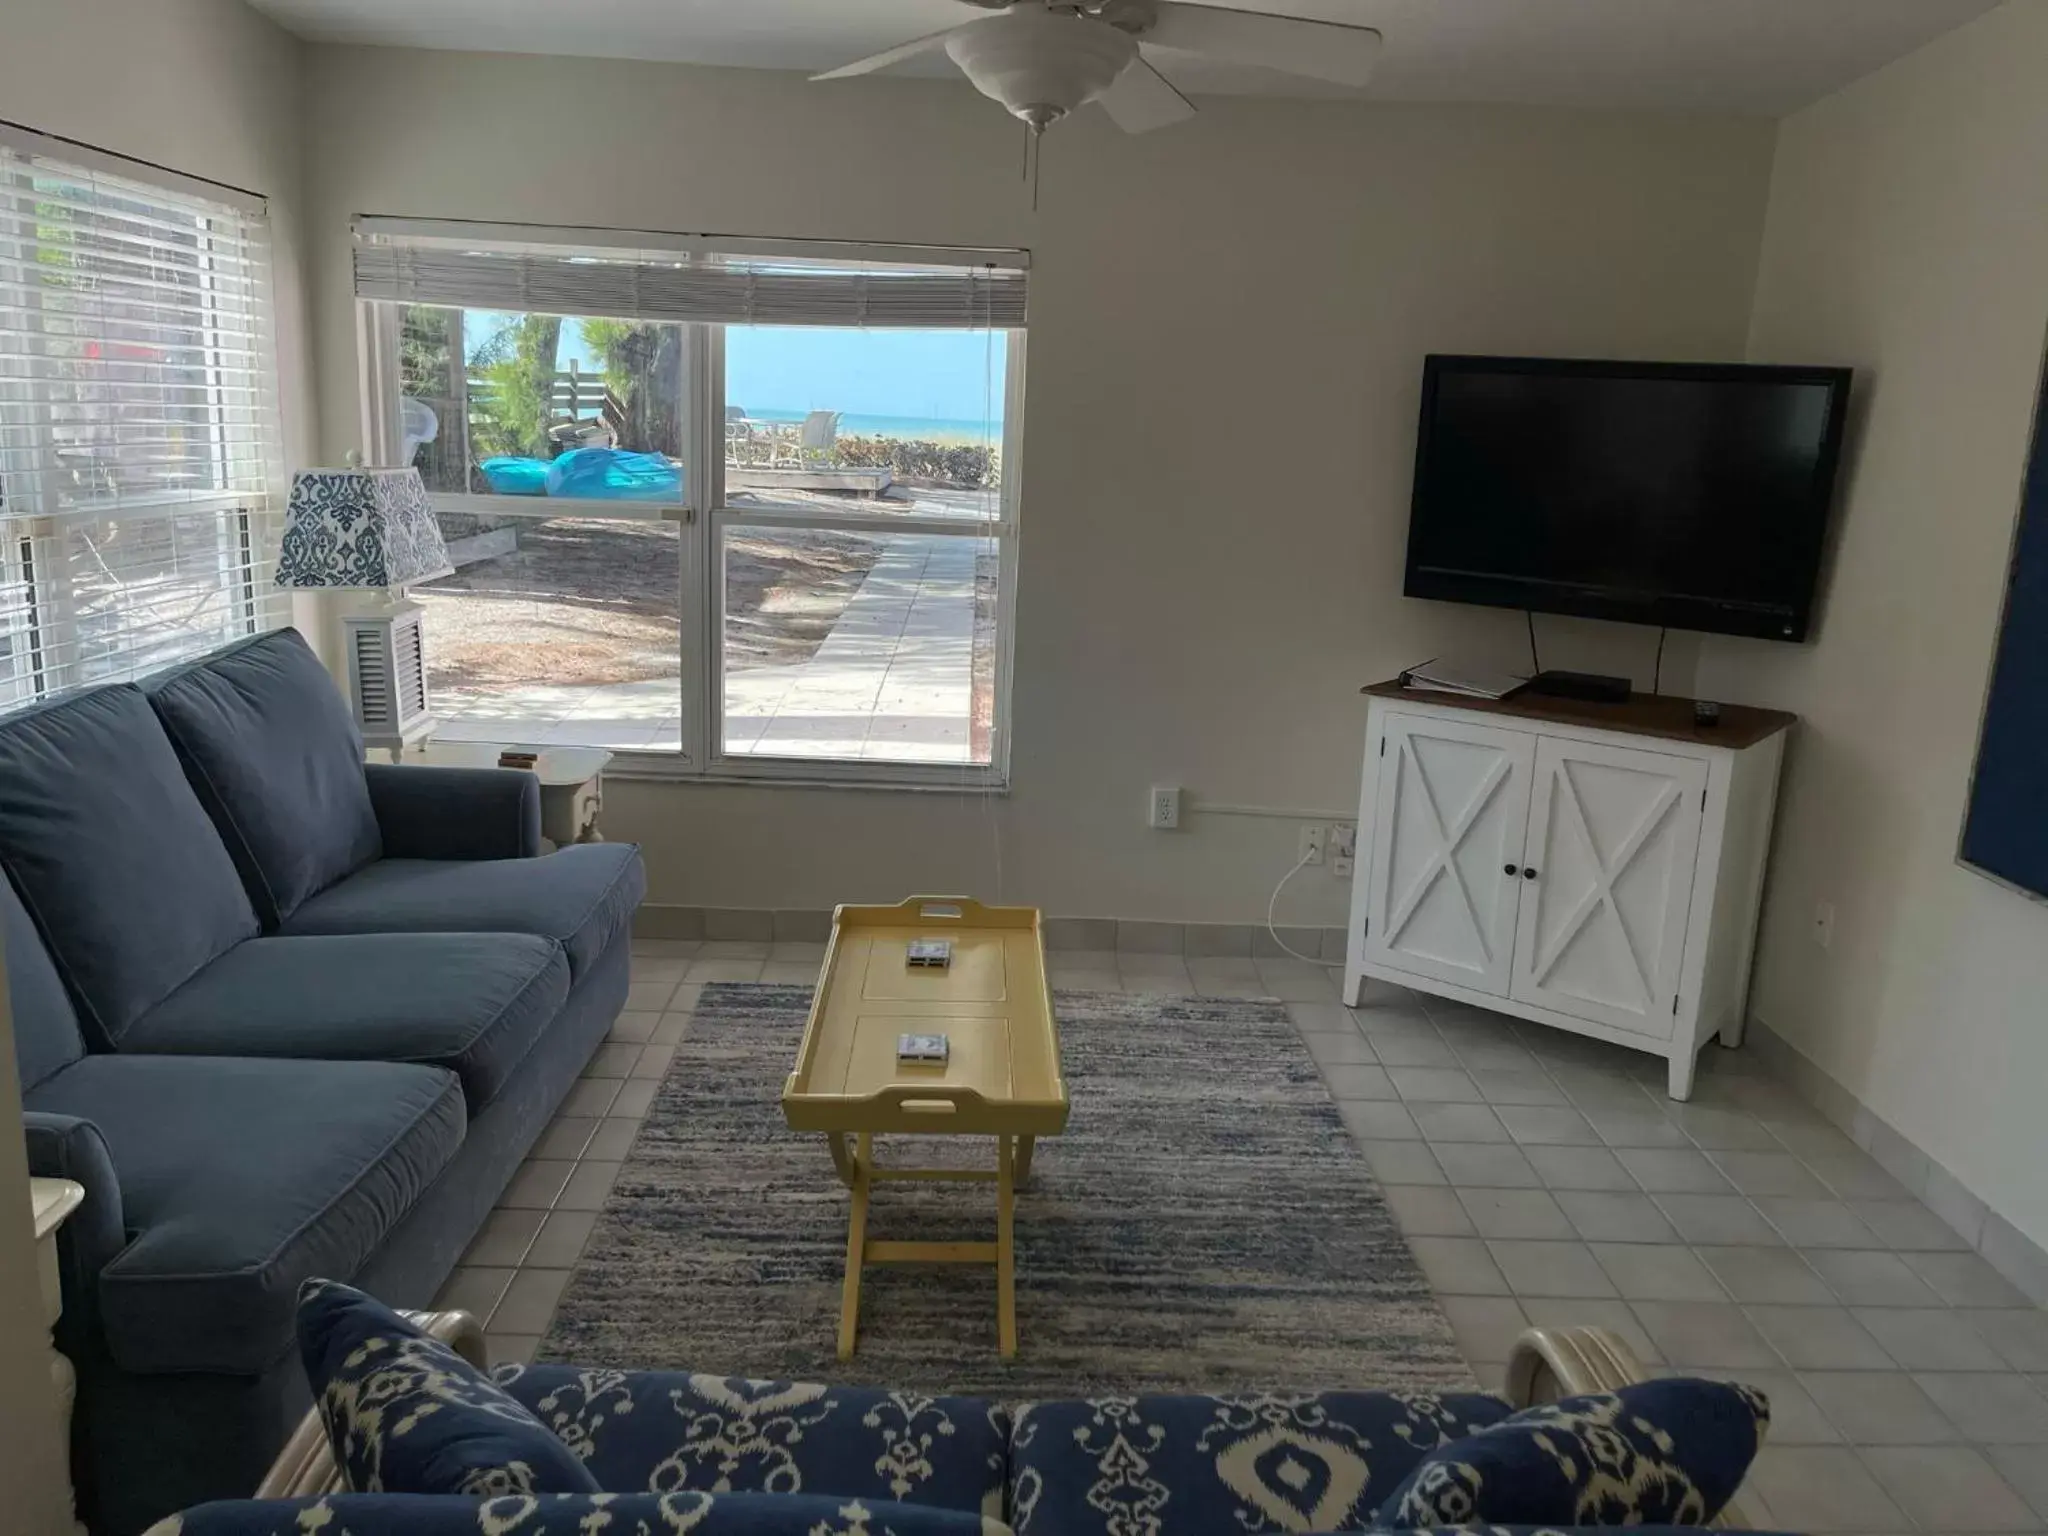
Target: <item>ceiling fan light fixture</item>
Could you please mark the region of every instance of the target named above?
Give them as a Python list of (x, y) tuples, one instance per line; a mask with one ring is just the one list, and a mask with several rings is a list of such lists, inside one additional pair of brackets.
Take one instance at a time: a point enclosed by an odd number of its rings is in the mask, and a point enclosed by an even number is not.
[(1010, 113), (1040, 130), (1103, 95), (1138, 57), (1137, 44), (1129, 34), (1109, 24), (1079, 14), (1055, 12), (1042, 5), (1021, 4), (1008, 11), (959, 28), (945, 38), (945, 50), (980, 92), (1003, 105)]

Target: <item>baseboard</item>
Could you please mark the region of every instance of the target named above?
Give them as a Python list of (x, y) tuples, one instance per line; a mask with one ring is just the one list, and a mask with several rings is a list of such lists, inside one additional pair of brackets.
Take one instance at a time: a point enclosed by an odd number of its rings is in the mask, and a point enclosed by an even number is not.
[[(1189, 959), (1280, 958), (1290, 951), (1334, 965), (1345, 959), (1346, 930), (1340, 927), (1281, 927), (1277, 933), (1285, 948), (1261, 925), (1162, 922), (1124, 919), (1048, 917), (1043, 927), (1048, 950), (1177, 954)], [(828, 935), (831, 919), (830, 909), (730, 909), (643, 903), (634, 916), (633, 933), (638, 938), (666, 940), (734, 940), (819, 942)]]
[(2039, 1305), (2048, 1305), (2048, 1253), (1995, 1210), (1978, 1194), (1773, 1029), (1763, 1018), (1751, 1013), (1745, 1044), (1764, 1064), (1797, 1091), (1954, 1230), (1997, 1271)]

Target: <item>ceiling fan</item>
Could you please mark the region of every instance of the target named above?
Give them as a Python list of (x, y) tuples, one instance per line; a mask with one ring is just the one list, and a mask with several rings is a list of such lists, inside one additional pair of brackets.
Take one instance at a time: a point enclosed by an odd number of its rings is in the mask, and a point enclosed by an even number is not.
[(1193, 53), (1224, 62), (1259, 66), (1352, 87), (1367, 84), (1383, 40), (1375, 29), (1167, 0), (960, 0), (996, 14), (920, 38), (812, 78), (826, 80), (869, 74), (942, 47), (975, 87), (1038, 132), (1097, 99), (1126, 133), (1145, 133), (1193, 117), (1196, 108), (1144, 57), (1144, 47)]

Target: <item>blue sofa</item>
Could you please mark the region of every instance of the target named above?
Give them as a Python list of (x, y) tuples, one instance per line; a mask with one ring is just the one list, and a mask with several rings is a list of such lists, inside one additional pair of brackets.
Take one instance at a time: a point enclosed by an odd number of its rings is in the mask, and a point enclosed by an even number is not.
[[(295, 1536), (310, 1529), (362, 1536), (543, 1536), (688, 1531), (708, 1536), (995, 1536), (1252, 1536), (1256, 1533), (1364, 1531), (1426, 1457), (1510, 1416), (1511, 1404), (1496, 1395), (1369, 1392), (1095, 1397), (1018, 1405), (818, 1383), (752, 1381), (685, 1372), (634, 1372), (542, 1365), (499, 1367), (494, 1381), (575, 1453), (598, 1486), (616, 1493), (476, 1497), (333, 1493), (222, 1502), (189, 1511), (149, 1536)], [(1638, 1499), (1662, 1499), (1706, 1469), (1698, 1455), (1667, 1447), (1654, 1466), (1625, 1447), (1611, 1466), (1580, 1465), (1566, 1476), (1602, 1491), (1611, 1525), (1635, 1524)], [(1720, 1463), (1723, 1475), (1740, 1479), (1741, 1466)], [(1634, 1478), (1608, 1475), (1625, 1464)]]
[(368, 765), (346, 704), (302, 638), (288, 630), (259, 636), (144, 684), (104, 686), (0, 720), (0, 908), (32, 1172), (80, 1182), (87, 1200), (61, 1233), (62, 1347), (79, 1371), (73, 1462), (83, 1517), (97, 1536), (131, 1536), (177, 1508), (252, 1490), (308, 1403), (292, 1337), (296, 1288), (309, 1275), (339, 1276), (403, 1305), (428, 1304), (625, 1002), (632, 916), (644, 892), (644, 869), (631, 845), (587, 844), (540, 857), (538, 782), (525, 772)]

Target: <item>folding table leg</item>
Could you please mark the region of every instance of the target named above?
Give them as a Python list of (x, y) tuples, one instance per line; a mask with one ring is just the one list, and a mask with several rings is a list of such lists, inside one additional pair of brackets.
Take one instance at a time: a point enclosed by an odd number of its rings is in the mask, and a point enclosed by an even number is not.
[(858, 1138), (857, 1149), (853, 1159), (852, 1202), (837, 1354), (842, 1361), (851, 1359), (855, 1349), (858, 1310), (865, 1248), (865, 1232), (873, 1164), (871, 1134), (862, 1131)]
[(999, 1321), (999, 1352), (1002, 1358), (1013, 1358), (1017, 1350), (1014, 1283), (1014, 1225), (1015, 1151), (1014, 1139), (1006, 1135), (997, 1138), (998, 1180), (998, 1226), (997, 1249)]

